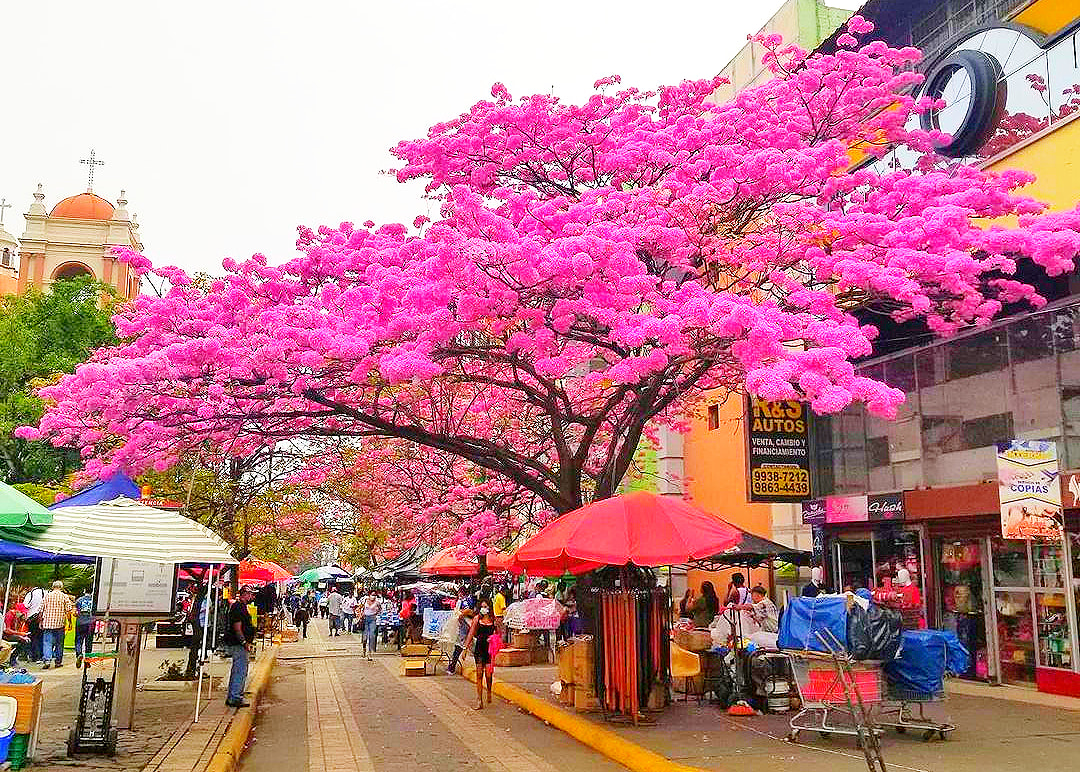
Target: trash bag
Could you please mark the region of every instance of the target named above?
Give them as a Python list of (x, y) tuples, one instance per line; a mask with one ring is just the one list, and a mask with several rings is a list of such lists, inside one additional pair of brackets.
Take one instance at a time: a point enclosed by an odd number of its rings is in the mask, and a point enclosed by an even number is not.
[(829, 648), (824, 641), (828, 642), (829, 646), (847, 648), (847, 602), (845, 596), (831, 595), (820, 595), (814, 598), (798, 597), (789, 599), (786, 610), (781, 619), (778, 643), (780, 649), (811, 650), (828, 653)]
[(848, 611), (847, 632), (849, 653), (855, 660), (875, 660), (888, 661), (895, 658), (900, 645), (900, 638), (902, 627), (902, 618), (900, 612), (872, 603), (865, 610), (860, 604), (853, 604)]
[(871, 659), (872, 642), (870, 634), (869, 611), (856, 602), (848, 609), (846, 629), (847, 637), (847, 651), (856, 660), (862, 660)]
[(959, 675), (967, 672), (971, 665), (970, 652), (960, 641), (956, 634), (951, 631), (940, 631), (946, 642), (946, 670), (953, 675)]
[(943, 692), (944, 686), (943, 682), (947, 660), (947, 648), (946, 637), (939, 630), (908, 630), (901, 633), (901, 649), (897, 658), (885, 664), (883, 668), (891, 691), (909, 693), (913, 692), (922, 697), (934, 696)]

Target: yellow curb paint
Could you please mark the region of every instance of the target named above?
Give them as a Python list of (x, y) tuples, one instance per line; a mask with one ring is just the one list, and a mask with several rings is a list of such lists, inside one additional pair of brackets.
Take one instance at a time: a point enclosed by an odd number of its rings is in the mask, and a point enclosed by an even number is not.
[(264, 657), (257, 665), (250, 683), (251, 699), (251, 707), (238, 709), (216, 751), (205, 768), (205, 772), (234, 772), (242, 755), (251, 731), (254, 725), (255, 711), (259, 700), (269, 683), (270, 676), (280, 649), (280, 645), (275, 645), (263, 651)]
[[(494, 693), (561, 730), (607, 757), (637, 772), (706, 772), (700, 768), (678, 764), (619, 735), (589, 720), (563, 710), (519, 688), (501, 680), (493, 679), (493, 689)], [(460, 671), (464, 677), (475, 683), (475, 667), (463, 666)]]

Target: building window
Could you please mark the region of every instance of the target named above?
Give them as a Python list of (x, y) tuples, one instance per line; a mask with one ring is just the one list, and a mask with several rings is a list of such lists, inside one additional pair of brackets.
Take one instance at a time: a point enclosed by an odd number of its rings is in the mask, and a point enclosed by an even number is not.
[(0, 258), (0, 263), (5, 267), (12, 267), (12, 261), (10, 248), (4, 248), (2, 254), (2, 258)]
[(961, 427), (960, 437), (961, 449), (976, 449), (995, 445), (999, 442), (1013, 437), (1013, 417), (1011, 412), (981, 417), (964, 421)]
[(890, 462), (890, 453), (888, 437), (873, 437), (867, 439), (867, 463), (870, 468), (878, 468), (888, 466)]
[(719, 428), (719, 404), (710, 404), (707, 409), (707, 421), (709, 430), (714, 430)]

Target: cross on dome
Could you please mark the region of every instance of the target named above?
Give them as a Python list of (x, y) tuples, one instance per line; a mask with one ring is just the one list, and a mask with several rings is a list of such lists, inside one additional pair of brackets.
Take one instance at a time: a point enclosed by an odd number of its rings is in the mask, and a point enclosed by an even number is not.
[(95, 166), (104, 165), (104, 162), (95, 159), (95, 150), (91, 149), (88, 159), (81, 159), (79, 163), (88, 165), (89, 167), (87, 193), (93, 193), (93, 182)]
[(4, 210), (7, 208), (11, 208), (11, 204), (6, 203), (6, 198), (0, 197), (0, 228), (2, 228), (4, 216)]

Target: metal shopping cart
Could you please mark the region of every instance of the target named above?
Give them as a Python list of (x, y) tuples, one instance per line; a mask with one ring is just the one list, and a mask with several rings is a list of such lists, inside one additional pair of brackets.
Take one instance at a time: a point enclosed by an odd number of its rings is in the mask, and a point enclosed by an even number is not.
[(888, 683), (886, 697), (878, 707), (875, 719), (877, 726), (889, 727), (902, 734), (910, 730), (923, 733), (923, 740), (928, 741), (937, 736), (942, 740), (947, 740), (949, 734), (957, 728), (953, 724), (936, 722), (924, 713), (926, 703), (943, 701), (945, 697), (944, 691), (926, 693)]

